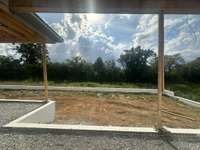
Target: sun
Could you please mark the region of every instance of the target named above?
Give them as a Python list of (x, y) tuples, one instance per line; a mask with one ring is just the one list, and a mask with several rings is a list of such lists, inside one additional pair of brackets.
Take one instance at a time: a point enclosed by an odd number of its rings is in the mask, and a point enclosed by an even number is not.
[(103, 16), (101, 14), (89, 13), (90, 14), (86, 14), (87, 19), (89, 24), (96, 24), (100, 22), (103, 18)]

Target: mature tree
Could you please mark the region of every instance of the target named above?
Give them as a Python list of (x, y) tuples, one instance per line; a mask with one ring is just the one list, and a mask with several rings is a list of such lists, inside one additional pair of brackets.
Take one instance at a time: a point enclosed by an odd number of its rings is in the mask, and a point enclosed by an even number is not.
[(171, 72), (175, 70), (178, 70), (184, 63), (185, 65), (185, 61), (180, 54), (177, 54), (173, 55), (166, 55), (164, 56), (165, 66), (165, 72)]
[(164, 56), (165, 66), (165, 76), (167, 81), (172, 82), (182, 82), (183, 79), (182, 78), (181, 71), (182, 73), (182, 68), (185, 63), (185, 61), (180, 54), (177, 54), (173, 55), (166, 55)]
[(23, 64), (26, 69), (26, 73), (27, 73), (30, 79), (37, 80), (41, 80), (43, 76), (42, 73), (42, 56), (43, 48), (44, 50), (43, 44), (35, 43), (29, 43), (27, 44), (21, 44), (14, 49), (15, 50), (20, 54), (20, 60), (21, 64)]
[(124, 80), (122, 79), (124, 79), (122, 70), (118, 67), (116, 65), (116, 61), (114, 60), (107, 60), (109, 61), (105, 61), (106, 78), (104, 79), (108, 82), (119, 82)]
[(8, 56), (0, 56), (0, 79), (3, 80), (20, 80), (25, 78), (26, 76), (25, 72), (24, 74), (23, 72), (25, 71), (23, 66), (20, 64), (19, 60), (13, 59), (12, 57)]
[(18, 46), (16, 46), (15, 50), (21, 55), (20, 57), (20, 61), (25, 64), (33, 65), (37, 64), (41, 64), (42, 62), (42, 53), (44, 46), (43, 48), (43, 44), (35, 43), (30, 43), (26, 44), (21, 44)]
[(200, 57), (184, 65), (183, 75), (185, 79), (186, 80), (191, 82), (200, 83)]
[(101, 57), (98, 57), (93, 65), (94, 69), (95, 78), (96, 78), (98, 82), (103, 82), (105, 78), (105, 73), (106, 69), (105, 71), (105, 65)]
[[(165, 80), (168, 82), (182, 82), (183, 79), (182, 76), (183, 65), (185, 64), (185, 61), (180, 54), (177, 54), (173, 55), (165, 55), (164, 58), (164, 62), (165, 68), (164, 66), (165, 72)], [(157, 57), (151, 61), (151, 64), (153, 72), (157, 75), (158, 59), (158, 57)]]
[(76, 81), (86, 81), (92, 78), (93, 75), (91, 74), (93, 73), (92, 66), (91, 64), (86, 62), (86, 60), (79, 56), (75, 57), (71, 58), (73, 59), (68, 59), (66, 60), (66, 64), (69, 68), (69, 71), (70, 79)]
[(123, 67), (125, 71), (126, 76), (129, 81), (137, 81), (144, 82), (148, 76), (149, 65), (148, 64), (148, 59), (149, 59), (155, 55), (156, 54), (152, 51), (154, 50), (147, 49), (143, 49), (140, 47), (135, 47), (137, 48), (132, 48), (129, 50), (124, 50), (124, 54), (121, 55), (119, 61)]

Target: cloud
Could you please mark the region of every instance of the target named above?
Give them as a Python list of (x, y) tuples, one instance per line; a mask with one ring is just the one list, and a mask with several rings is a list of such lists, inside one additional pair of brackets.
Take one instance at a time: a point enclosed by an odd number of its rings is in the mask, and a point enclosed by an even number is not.
[[(105, 32), (106, 28), (108, 29), (104, 23), (106, 22), (104, 19), (108, 19), (104, 16), (106, 15), (93, 16), (85, 14), (64, 14), (64, 15), (63, 19), (59, 22), (51, 24), (52, 28), (59, 34), (64, 38), (64, 43), (60, 44), (52, 45), (49, 47), (50, 51), (50, 56), (53, 62), (54, 61), (64, 61), (65, 59), (73, 57), (79, 55), (92, 62), (96, 60), (96, 58), (100, 56), (101, 57), (106, 60), (111, 59), (118, 59), (119, 56), (122, 50), (127, 47), (127, 45), (122, 43), (115, 43), (115, 40), (113, 36), (111, 36)], [(106, 20), (108, 24), (106, 25), (111, 24), (112, 18), (113, 16), (109, 16), (109, 20)], [(97, 17), (102, 20), (95, 20), (98, 18), (88, 18), (90, 17)], [(92, 23), (88, 23), (88, 20), (92, 21), (96, 21)], [(126, 16), (125, 18), (130, 18)]]
[[(179, 53), (183, 56), (186, 61), (190, 61), (195, 58), (200, 57), (200, 31), (199, 27), (200, 23), (200, 16), (196, 15), (165, 15), (165, 54), (171, 55), (174, 54)], [(140, 45), (144, 48), (148, 48), (152, 49), (156, 52), (157, 52), (158, 44), (158, 19), (157, 15), (142, 15), (139, 20), (137, 27), (136, 25), (137, 30), (133, 35), (133, 45), (136, 46)]]
[(14, 49), (16, 45), (5, 43), (1, 43), (0, 46), (0, 55), (7, 56), (13, 56), (14, 58), (18, 58), (19, 56)]
[(136, 27), (136, 33), (133, 34), (133, 45), (134, 47), (141, 46), (143, 48), (148, 49), (152, 49), (156, 51), (157, 50), (158, 32), (158, 19), (157, 15), (142, 15), (140, 18)]
[(171, 54), (179, 53), (187, 60), (185, 61), (190, 61), (195, 58), (200, 57), (200, 32), (199, 26), (200, 22), (200, 16), (196, 15), (167, 15), (166, 18), (166, 25), (165, 23), (166, 29), (166, 34), (165, 49), (166, 53)]
[[(93, 14), (39, 14), (59, 35), (63, 37), (64, 41), (65, 42), (52, 45), (48, 44), (49, 53), (51, 60), (54, 61), (62, 62), (69, 58), (79, 55), (92, 62), (99, 56), (106, 60), (109, 59), (118, 59), (123, 50), (129, 48), (139, 46), (146, 49), (152, 49), (157, 53), (158, 43), (158, 16), (150, 14), (148, 15), (139, 15), (121, 14), (123, 15), (109, 14), (104, 15), (102, 14), (95, 15)], [(200, 27), (199, 29), (200, 21), (200, 15), (165, 15), (165, 54), (173, 54), (180, 53), (188, 61), (200, 56)], [(13, 46), (10, 44), (0, 44), (0, 55), (15, 55), (15, 52), (11, 50)]]

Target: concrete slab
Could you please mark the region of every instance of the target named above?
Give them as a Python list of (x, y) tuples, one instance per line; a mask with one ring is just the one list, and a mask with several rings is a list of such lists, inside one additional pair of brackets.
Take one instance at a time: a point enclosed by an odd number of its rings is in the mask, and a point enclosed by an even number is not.
[(41, 106), (44, 103), (37, 103), (33, 102), (35, 103), (29, 102), (30, 103), (26, 102), (27, 103), (21, 102), (17, 102), (11, 101), (13, 102), (6, 101), (2, 101), (4, 102), (0, 102), (0, 127), (22, 116), (23, 115), (28, 113)]
[(50, 123), (54, 121), (55, 117), (55, 102), (53, 101), (49, 101), (40, 107), (28, 113), (13, 121), (6, 125), (5, 125), (6, 127), (11, 126), (12, 126), (17, 123)]
[(47, 101), (45, 100), (28, 100), (14, 99), (0, 99), (0, 102), (17, 102), (30, 103), (43, 103)]

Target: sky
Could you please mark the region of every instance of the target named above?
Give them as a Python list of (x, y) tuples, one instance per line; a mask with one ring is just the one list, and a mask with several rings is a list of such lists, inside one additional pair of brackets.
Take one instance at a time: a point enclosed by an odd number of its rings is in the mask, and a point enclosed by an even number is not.
[[(39, 16), (46, 22), (64, 39), (63, 43), (48, 45), (49, 55), (52, 62), (62, 62), (69, 58), (80, 56), (90, 62), (94, 62), (99, 56), (106, 60), (112, 59), (117, 60), (124, 50), (139, 46), (145, 49), (151, 49), (157, 52), (158, 46), (158, 16), (150, 14), (142, 15), (137, 14), (133, 15), (125, 14), (117, 15), (119, 14), (68, 14), (56, 13), (52, 14), (46, 13), (40, 13)], [(200, 15), (165, 15), (165, 54), (170, 55), (180, 53), (186, 61), (190, 61), (200, 56)], [(9, 44), (0, 44), (0, 55), (15, 55), (15, 51), (11, 51), (13, 45)]]

